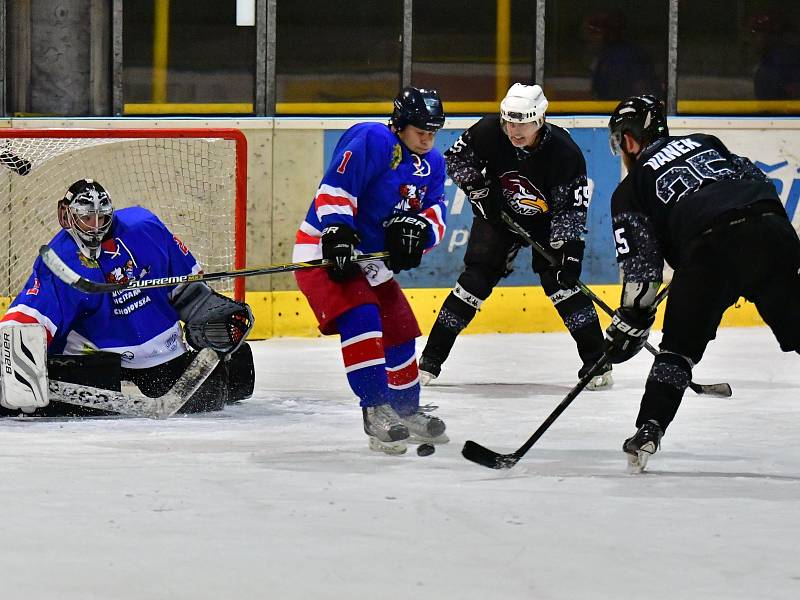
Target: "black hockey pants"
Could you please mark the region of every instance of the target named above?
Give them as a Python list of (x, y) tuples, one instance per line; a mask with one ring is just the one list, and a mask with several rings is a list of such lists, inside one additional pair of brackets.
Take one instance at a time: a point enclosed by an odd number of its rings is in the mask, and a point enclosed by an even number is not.
[[(473, 223), (464, 259), (465, 269), (460, 276), (454, 289), (445, 300), (429, 336), (423, 356), (441, 365), (447, 358), (458, 335), (474, 317), (482, 302), (487, 299), (498, 282), (511, 272), (511, 265), (522, 245), (520, 239), (500, 226), (494, 226), (480, 217), (475, 217)], [(555, 274), (547, 261), (532, 249), (532, 268), (540, 277), (542, 288), (550, 299), (576, 342), (581, 360), (585, 364), (593, 364), (602, 354), (603, 336), (597, 315), (591, 300), (576, 288), (572, 290), (561, 290), (555, 279)], [(540, 231), (532, 232), (533, 237), (545, 247), (549, 247), (549, 225), (545, 222)]]
[(675, 271), (667, 301), (660, 351), (649, 374), (637, 421), (637, 426), (655, 418), (665, 429), (674, 418), (691, 377), (692, 366), (700, 361), (709, 342), (715, 338), (723, 313), (741, 297), (753, 302), (762, 318), (771, 329), (784, 352), (800, 351), (800, 241), (782, 206), (776, 203), (761, 203), (726, 213), (711, 227), (692, 241), (687, 249), (685, 263)]

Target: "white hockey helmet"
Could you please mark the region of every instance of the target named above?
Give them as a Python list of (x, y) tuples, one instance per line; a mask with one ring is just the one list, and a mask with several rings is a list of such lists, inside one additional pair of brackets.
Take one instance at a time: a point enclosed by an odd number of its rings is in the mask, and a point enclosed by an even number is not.
[(83, 179), (71, 184), (64, 197), (58, 204), (58, 216), (61, 227), (67, 231), (76, 243), (81, 253), (89, 259), (96, 260), (100, 254), (100, 245), (111, 227), (114, 209), (109, 195), (101, 184), (90, 179)]
[(533, 122), (539, 129), (543, 126), (548, 103), (540, 85), (527, 85), (515, 82), (509, 89), (506, 95), (500, 104), (501, 119), (508, 122), (523, 123)]

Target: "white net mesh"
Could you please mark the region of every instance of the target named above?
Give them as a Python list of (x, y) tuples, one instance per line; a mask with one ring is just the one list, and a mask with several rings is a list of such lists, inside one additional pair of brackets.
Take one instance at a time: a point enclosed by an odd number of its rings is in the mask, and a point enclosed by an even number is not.
[[(185, 242), (207, 272), (233, 269), (235, 252), (234, 227), (237, 201), (236, 178), (236, 144), (233, 140), (211, 137), (158, 137), (154, 138), (118, 137), (67, 137), (4, 137), (0, 130), (0, 292), (0, 296), (16, 296), (29, 275), (40, 245), (47, 243), (59, 230), (56, 206), (69, 186), (78, 179), (89, 178), (98, 181), (110, 193), (115, 209), (136, 205), (148, 207), (180, 238)], [(217, 290), (230, 291), (233, 286), (232, 280), (222, 280), (214, 285)]]

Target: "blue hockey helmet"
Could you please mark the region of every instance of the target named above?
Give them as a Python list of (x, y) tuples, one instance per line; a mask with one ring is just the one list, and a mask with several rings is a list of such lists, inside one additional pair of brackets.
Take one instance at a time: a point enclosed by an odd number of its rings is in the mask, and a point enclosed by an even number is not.
[(609, 130), (609, 141), (613, 155), (622, 155), (623, 136), (627, 132), (644, 147), (660, 138), (667, 137), (669, 133), (667, 122), (662, 102), (652, 95), (640, 95), (630, 97), (620, 102), (611, 115), (608, 126)]
[(444, 125), (445, 117), (442, 103), (437, 90), (419, 88), (408, 86), (403, 89), (394, 100), (394, 109), (391, 118), (391, 124), (398, 131), (410, 125), (426, 131), (436, 132)]

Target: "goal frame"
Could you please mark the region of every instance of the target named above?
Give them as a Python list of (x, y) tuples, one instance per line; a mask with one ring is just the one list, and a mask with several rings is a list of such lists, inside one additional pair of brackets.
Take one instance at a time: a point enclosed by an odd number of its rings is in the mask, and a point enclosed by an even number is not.
[[(234, 141), (236, 150), (235, 169), (234, 246), (234, 269), (242, 269), (246, 267), (247, 196), (247, 138), (241, 130), (232, 128), (79, 128), (11, 128), (1, 129), (0, 138), (180, 138), (217, 138)], [(234, 296), (237, 300), (245, 301), (245, 278), (239, 277), (234, 279)]]

